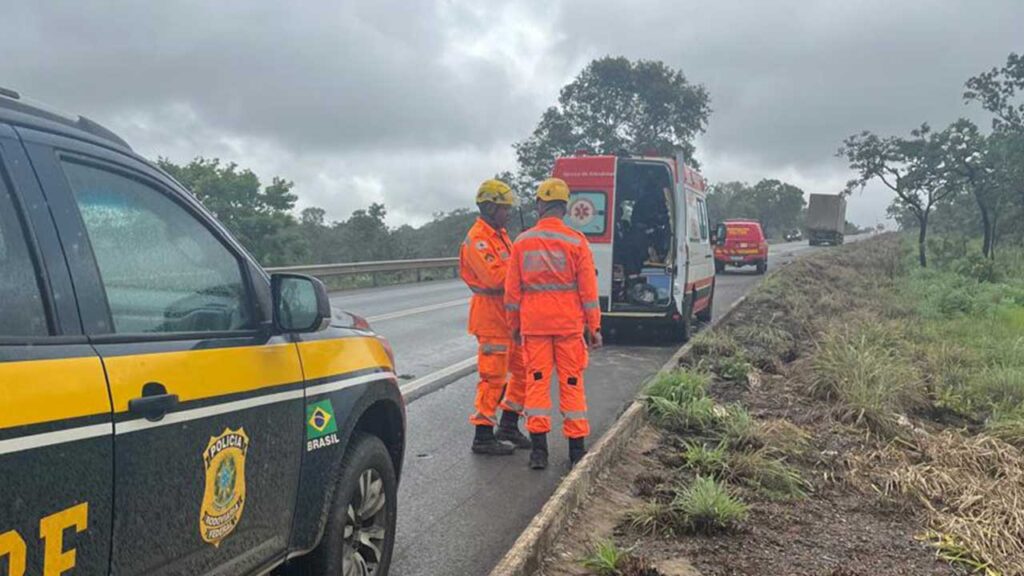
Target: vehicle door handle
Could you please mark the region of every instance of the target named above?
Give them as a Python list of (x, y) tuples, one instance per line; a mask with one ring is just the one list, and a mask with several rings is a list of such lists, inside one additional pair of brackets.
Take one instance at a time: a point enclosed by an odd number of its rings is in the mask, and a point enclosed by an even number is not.
[(151, 421), (158, 421), (179, 404), (179, 397), (175, 394), (168, 394), (164, 385), (157, 382), (151, 382), (144, 385), (141, 397), (130, 399), (128, 405), (130, 413), (140, 415)]
[(707, 259), (709, 259), (713, 258), (713, 255), (711, 254), (706, 254), (705, 257)]

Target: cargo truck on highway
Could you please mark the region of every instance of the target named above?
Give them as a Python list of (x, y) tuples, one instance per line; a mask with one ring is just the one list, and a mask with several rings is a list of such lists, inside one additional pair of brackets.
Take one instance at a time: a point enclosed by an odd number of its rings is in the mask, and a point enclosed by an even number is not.
[(841, 195), (811, 194), (807, 213), (806, 228), (809, 244), (813, 246), (824, 244), (841, 245), (844, 241), (846, 202), (845, 198)]

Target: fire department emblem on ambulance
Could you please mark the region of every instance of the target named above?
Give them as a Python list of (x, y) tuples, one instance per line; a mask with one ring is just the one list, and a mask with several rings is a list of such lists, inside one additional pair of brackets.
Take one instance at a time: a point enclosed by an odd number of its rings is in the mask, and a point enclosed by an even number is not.
[(203, 540), (216, 546), (233, 531), (241, 519), (246, 499), (245, 463), (249, 439), (242, 427), (237, 430), (225, 429), (221, 435), (211, 438), (203, 453), (203, 459), (205, 470), (205, 490), (200, 513), (200, 530)]

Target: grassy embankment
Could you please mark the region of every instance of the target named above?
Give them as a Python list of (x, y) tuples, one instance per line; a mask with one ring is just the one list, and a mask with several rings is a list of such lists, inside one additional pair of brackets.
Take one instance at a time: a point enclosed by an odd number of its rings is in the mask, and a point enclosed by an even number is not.
[(935, 244), (933, 268), (920, 270), (899, 237), (889, 236), (800, 260), (768, 278), (721, 328), (698, 337), (679, 371), (659, 378), (647, 388), (649, 414), (661, 433), (654, 466), (635, 475), (634, 492), (646, 502), (625, 513), (617, 531), (584, 562), (597, 574), (659, 574), (649, 561), (687, 555), (704, 573), (873, 574), (941, 574), (968, 569), (990, 574), (1024, 574), (1024, 321), (1024, 251), (1005, 248), (996, 263), (983, 262), (964, 247), (950, 242)]

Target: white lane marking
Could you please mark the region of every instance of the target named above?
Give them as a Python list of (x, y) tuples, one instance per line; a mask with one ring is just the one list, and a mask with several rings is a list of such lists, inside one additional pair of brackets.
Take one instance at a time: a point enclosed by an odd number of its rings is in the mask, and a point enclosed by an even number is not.
[(460, 299), (422, 306), (369, 317), (365, 319), (371, 323), (396, 319), (418, 314), (454, 307), (468, 304), (469, 298), (460, 298)]
[(111, 435), (113, 431), (113, 423), (104, 423), (50, 432), (0, 441), (0, 455), (65, 443), (97, 437)]
[(473, 366), (477, 363), (477, 357), (474, 356), (427, 375), (411, 381), (400, 387), (401, 392), (406, 395), (420, 388), (431, 384)]

